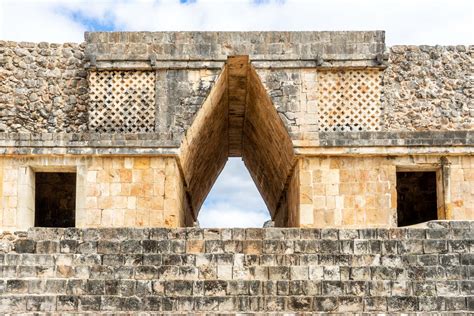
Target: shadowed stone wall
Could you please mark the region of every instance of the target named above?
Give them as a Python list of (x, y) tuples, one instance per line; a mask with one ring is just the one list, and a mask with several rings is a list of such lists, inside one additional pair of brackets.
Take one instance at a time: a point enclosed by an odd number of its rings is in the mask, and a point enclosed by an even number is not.
[(14, 235), (2, 233), (0, 243), (0, 312), (13, 313), (39, 312), (95, 314), (118, 313), (199, 313), (280, 313), (329, 312), (345, 314), (359, 312), (370, 314), (391, 313), (434, 312), (438, 314), (467, 313), (474, 309), (472, 270), (473, 266), (473, 222), (428, 222), (428, 228), (388, 229), (197, 229), (30, 229), (27, 233), (18, 232)]

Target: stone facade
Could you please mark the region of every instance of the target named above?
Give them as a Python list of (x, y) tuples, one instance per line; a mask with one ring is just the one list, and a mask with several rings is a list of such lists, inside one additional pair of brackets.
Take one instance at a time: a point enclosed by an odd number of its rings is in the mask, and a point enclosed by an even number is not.
[(186, 223), (186, 201), (176, 159), (171, 158), (139, 156), (141, 157), (103, 157), (73, 158), (33, 157), (20, 159), (4, 158), (0, 159), (2, 181), (0, 185), (1, 190), (0, 199), (2, 207), (0, 214), (1, 226), (5, 229), (25, 228), (34, 226), (35, 212), (35, 186), (34, 176), (35, 172), (60, 172), (64, 171), (76, 173), (76, 227), (174, 227), (192, 225), (193, 221), (189, 219)]
[(90, 315), (105, 314), (206, 314), (213, 313), (232, 314), (243, 313), (267, 315), (298, 315), (316, 311), (326, 313), (350, 314), (363, 312), (369, 315), (418, 313), (422, 314), (467, 315), (474, 309), (472, 270), (473, 264), (473, 223), (453, 221), (449, 222), (428, 222), (428, 226), (419, 228), (371, 229), (195, 229), (158, 229), (38, 229), (1, 235), (0, 246), (1, 280), (0, 313), (78, 314)]
[[(398, 46), (386, 49), (383, 32), (136, 32), (86, 33), (85, 44), (61, 44), (0, 42), (0, 230), (0, 312), (18, 314), (112, 314), (251, 313), (292, 315), (315, 312), (384, 314), (407, 313), (466, 314), (473, 311), (474, 123), (472, 68), (473, 47)], [(201, 229), (194, 227), (201, 206), (228, 158), (241, 156), (267, 206), (275, 226), (291, 228), (239, 229)], [(410, 204), (419, 199), (429, 200), (428, 216), (439, 221), (399, 223), (398, 213), (409, 209), (396, 206), (411, 191)], [(69, 217), (49, 223), (71, 223), (69, 228), (38, 228), (41, 206), (49, 201)], [(415, 171), (419, 179), (433, 179), (421, 191), (398, 178)]]
[(300, 169), (300, 213), (308, 212), (308, 215), (301, 215), (301, 218), (308, 218), (307, 222), (300, 223), (301, 226), (318, 227), (384, 227), (397, 225), (396, 213), (397, 207), (396, 174), (397, 170), (407, 170), (418, 169), (438, 172), (438, 218), (456, 220), (470, 218), (474, 218), (474, 209), (472, 167), (474, 160), (473, 156), (461, 157), (449, 157), (444, 163), (449, 163), (450, 183), (443, 193), (443, 186), (441, 174), (446, 167), (439, 156), (411, 156), (410, 158), (400, 157), (396, 158), (374, 157), (308, 158), (301, 160)]
[(304, 227), (397, 227), (397, 202), (396, 177), (399, 170), (436, 172), (436, 219), (474, 219), (472, 188), (473, 123), (472, 84), (472, 46), (441, 47), (407, 46), (385, 47), (384, 31), (364, 32), (108, 32), (87, 33), (83, 44), (62, 44), (1, 42), (0, 74), (5, 82), (0, 91), (1, 128), (0, 141), (1, 165), (1, 227), (5, 229), (25, 229), (35, 225), (35, 172), (76, 172), (76, 204), (75, 227), (173, 227), (192, 226), (209, 191), (229, 157), (242, 157), (277, 226)]

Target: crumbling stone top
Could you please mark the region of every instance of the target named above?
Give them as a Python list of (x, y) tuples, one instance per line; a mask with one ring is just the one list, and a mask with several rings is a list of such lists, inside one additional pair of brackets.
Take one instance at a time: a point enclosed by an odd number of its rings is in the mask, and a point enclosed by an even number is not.
[(276, 60), (283, 61), (293, 60), (314, 61), (320, 64), (326, 61), (363, 61), (366, 66), (380, 66), (385, 49), (385, 31), (344, 31), (332, 32), (323, 32), (89, 32), (85, 32), (86, 48), (86, 54), (90, 59), (93, 67), (96, 62), (109, 60), (151, 60), (151, 62), (166, 60), (225, 61), (228, 55), (249, 55), (251, 60), (268, 61)]

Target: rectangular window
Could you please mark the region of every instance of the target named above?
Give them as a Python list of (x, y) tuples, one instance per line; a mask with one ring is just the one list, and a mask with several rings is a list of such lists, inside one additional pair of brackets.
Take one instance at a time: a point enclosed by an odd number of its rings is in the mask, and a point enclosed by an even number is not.
[(436, 171), (423, 171), (421, 172), (397, 172), (397, 210), (398, 226), (407, 226), (438, 219), (437, 212), (437, 186)]
[(75, 227), (76, 173), (56, 172), (35, 172), (35, 226), (40, 227)]

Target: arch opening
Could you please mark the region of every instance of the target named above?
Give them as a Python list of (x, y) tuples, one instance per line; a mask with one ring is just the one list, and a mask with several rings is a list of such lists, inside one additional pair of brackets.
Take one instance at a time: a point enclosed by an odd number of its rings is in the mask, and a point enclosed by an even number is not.
[(237, 157), (230, 157), (205, 200), (199, 212), (198, 217), (199, 226), (202, 228), (249, 227), (260, 228), (271, 219), (269, 212), (250, 175), (241, 158)]
[(196, 221), (198, 213), (205, 199), (225, 165), (229, 157), (241, 157), (267, 207), (276, 226), (295, 226), (298, 208), (298, 190), (296, 162), (290, 137), (257, 73), (250, 63), (248, 56), (233, 56), (228, 59), (210, 93), (187, 131), (182, 144), (179, 159), (186, 192), (187, 207), (186, 214), (186, 224), (191, 225)]

